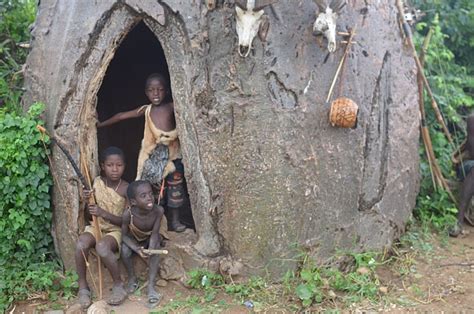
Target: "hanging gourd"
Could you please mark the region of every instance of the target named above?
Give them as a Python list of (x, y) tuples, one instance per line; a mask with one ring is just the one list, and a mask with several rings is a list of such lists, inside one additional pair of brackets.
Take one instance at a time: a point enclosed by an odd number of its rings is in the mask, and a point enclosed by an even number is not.
[(331, 125), (344, 128), (351, 128), (355, 127), (357, 122), (358, 106), (354, 101), (348, 98), (344, 97), (339, 97), (332, 102), (331, 105), (329, 117)]
[[(332, 126), (346, 128), (352, 128), (356, 127), (357, 123), (358, 106), (356, 102), (346, 97), (340, 96), (331, 102), (329, 117), (330, 122)], [(338, 95), (342, 95), (343, 85), (342, 87), (343, 79), (343, 74), (342, 74), (344, 67), (346, 58), (353, 38), (355, 34), (355, 28), (348, 33), (349, 36), (345, 50), (338, 67), (331, 85), (326, 101), (327, 103), (330, 99), (335, 85), (340, 72), (341, 73), (339, 81)]]

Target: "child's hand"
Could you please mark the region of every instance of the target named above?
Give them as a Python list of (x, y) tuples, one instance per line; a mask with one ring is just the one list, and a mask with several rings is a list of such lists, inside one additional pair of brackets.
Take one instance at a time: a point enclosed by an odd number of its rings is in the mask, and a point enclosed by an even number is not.
[(141, 257), (144, 259), (148, 258), (149, 256), (148, 254), (144, 252), (144, 248), (142, 247), (140, 247), (138, 251), (138, 253), (140, 256)]
[(105, 210), (104, 210), (96, 205), (97, 204), (92, 204), (88, 206), (89, 212), (92, 215), (96, 215), (94, 216), (105, 218), (106, 212), (105, 214)]
[(83, 189), (83, 194), (85, 199), (88, 201), (91, 197), (94, 191), (92, 190)]

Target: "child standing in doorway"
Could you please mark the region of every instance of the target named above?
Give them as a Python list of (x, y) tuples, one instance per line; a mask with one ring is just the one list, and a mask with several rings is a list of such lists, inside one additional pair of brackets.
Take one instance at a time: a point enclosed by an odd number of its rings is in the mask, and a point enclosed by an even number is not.
[(149, 259), (148, 298), (149, 305), (153, 306), (159, 303), (161, 296), (155, 289), (155, 284), (159, 263), (159, 255), (148, 255), (144, 249), (159, 249), (161, 240), (160, 233), (161, 222), (164, 212), (163, 207), (155, 204), (154, 194), (151, 185), (148, 181), (140, 180), (132, 182), (128, 187), (127, 194), (130, 203), (130, 207), (124, 211), (122, 219), (122, 235), (123, 235), (121, 256), (128, 274), (127, 293), (133, 293), (138, 287), (138, 283), (134, 271), (132, 257), (132, 253), (136, 253), (145, 259)]
[[(90, 249), (95, 248), (99, 256), (109, 271), (114, 283), (111, 297), (106, 301), (111, 305), (119, 305), (124, 301), (127, 295), (121, 279), (118, 261), (119, 254), (119, 249), (121, 245), (121, 235), (122, 213), (126, 206), (126, 191), (129, 184), (121, 178), (125, 168), (125, 159), (122, 150), (116, 147), (108, 147), (102, 154), (100, 161), (100, 165), (103, 175), (94, 179), (93, 188), (97, 204), (89, 205), (86, 211), (86, 217), (87, 221), (91, 221), (91, 215), (97, 216), (100, 230), (104, 236), (97, 242), (95, 228), (91, 225), (87, 225), (83, 233), (79, 236), (76, 247), (75, 256), (76, 268), (78, 276), (79, 293), (78, 291), (79, 302), (83, 309), (88, 308), (91, 304), (91, 293), (86, 278), (86, 264)], [(85, 197), (89, 198), (92, 192), (85, 189), (84, 193)]]
[(184, 169), (181, 159), (181, 154), (174, 113), (174, 106), (173, 102), (168, 100), (170, 94), (168, 81), (162, 74), (154, 73), (147, 78), (145, 86), (145, 94), (151, 103), (126, 112), (120, 112), (108, 119), (97, 124), (98, 129), (99, 128), (114, 124), (123, 120), (145, 116), (145, 124), (144, 135), (138, 159), (137, 174), (136, 179), (142, 179), (150, 181), (158, 192), (164, 182), (167, 187), (165, 200), (167, 209), (169, 211), (170, 227), (171, 231), (182, 232), (187, 227), (180, 222), (180, 208), (182, 208), (185, 202)]

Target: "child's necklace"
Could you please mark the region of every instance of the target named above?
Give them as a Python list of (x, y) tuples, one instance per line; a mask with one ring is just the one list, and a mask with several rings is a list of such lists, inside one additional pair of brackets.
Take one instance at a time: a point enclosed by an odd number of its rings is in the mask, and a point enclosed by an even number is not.
[(114, 189), (110, 186), (109, 186), (107, 178), (106, 179), (106, 185), (110, 188), (111, 188), (116, 192), (118, 189), (121, 183), (121, 178), (119, 179), (119, 183), (117, 185)]

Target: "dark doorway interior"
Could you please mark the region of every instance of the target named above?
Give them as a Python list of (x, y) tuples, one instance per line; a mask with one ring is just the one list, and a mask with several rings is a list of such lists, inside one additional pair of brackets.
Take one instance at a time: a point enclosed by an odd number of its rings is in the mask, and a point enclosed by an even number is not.
[[(159, 41), (151, 31), (144, 23), (140, 22), (131, 30), (117, 50), (107, 70), (98, 94), (97, 110), (99, 121), (107, 119), (119, 112), (128, 111), (149, 103), (145, 93), (145, 86), (146, 78), (151, 74), (157, 72), (166, 76), (169, 82), (169, 71), (164, 52)], [(136, 176), (137, 161), (144, 130), (144, 117), (122, 121), (114, 125), (98, 129), (98, 148), (100, 152), (109, 146), (117, 146), (124, 151), (127, 163), (123, 178), (129, 182), (133, 182)], [(194, 228), (194, 224), (188, 196), (180, 212), (180, 219), (187, 227)]]
[[(146, 78), (152, 73), (159, 72), (169, 77), (168, 67), (163, 50), (158, 40), (148, 27), (141, 21), (130, 31), (117, 50), (108, 68), (99, 91), (97, 109), (99, 121), (103, 121), (118, 112), (127, 111), (149, 103), (144, 92)], [(124, 151), (127, 161), (126, 169), (123, 178), (129, 182), (135, 180), (138, 155), (143, 137), (144, 117), (127, 120), (98, 130), (98, 145), (99, 153), (109, 146), (117, 146)]]

